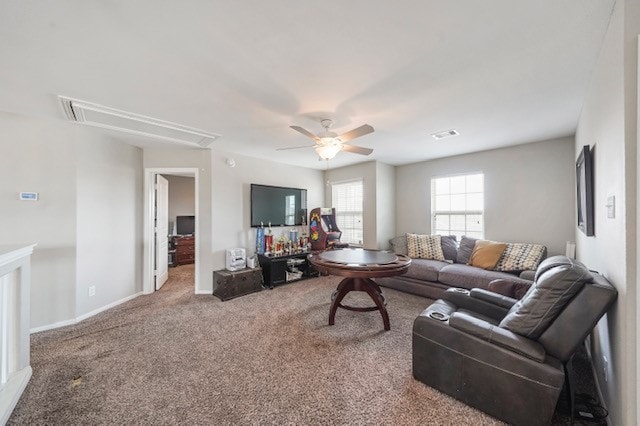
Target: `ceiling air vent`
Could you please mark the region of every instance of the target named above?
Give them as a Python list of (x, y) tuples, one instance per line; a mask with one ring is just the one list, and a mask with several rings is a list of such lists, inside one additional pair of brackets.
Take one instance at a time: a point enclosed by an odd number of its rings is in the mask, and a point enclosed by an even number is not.
[(442, 132), (436, 133), (431, 134), (432, 137), (437, 140), (459, 135), (459, 132), (455, 130), (450, 130)]
[(171, 141), (197, 146), (203, 148), (208, 147), (212, 142), (220, 137), (219, 135), (169, 122), (164, 121), (83, 101), (73, 99), (60, 96), (61, 103), (67, 118), (72, 121), (88, 125)]

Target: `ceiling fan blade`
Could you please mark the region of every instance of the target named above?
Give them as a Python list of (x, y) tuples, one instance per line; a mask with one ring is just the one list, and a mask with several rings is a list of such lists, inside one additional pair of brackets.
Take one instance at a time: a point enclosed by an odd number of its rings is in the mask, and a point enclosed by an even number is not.
[(290, 150), (294, 149), (307, 148), (312, 148), (316, 146), (314, 145), (305, 145), (303, 146), (299, 146), (291, 147), (279, 148), (275, 150), (277, 151)]
[(343, 134), (338, 137), (342, 142), (347, 142), (358, 137), (374, 132), (374, 128), (367, 124), (366, 124)]
[(301, 127), (297, 126), (291, 126), (289, 127), (303, 134), (304, 135), (309, 137), (316, 141), (320, 139), (319, 137), (311, 133), (305, 129)]
[(341, 150), (349, 152), (364, 155), (368, 155), (372, 153), (373, 149), (352, 145), (347, 144), (343, 144)]

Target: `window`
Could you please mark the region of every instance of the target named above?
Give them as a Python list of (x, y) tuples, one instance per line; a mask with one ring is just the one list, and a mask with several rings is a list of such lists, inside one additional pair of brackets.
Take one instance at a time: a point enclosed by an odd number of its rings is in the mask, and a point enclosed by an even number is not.
[(475, 238), (484, 238), (484, 175), (480, 173), (473, 174), (432, 178), (431, 183), (432, 233), (443, 235), (455, 235), (459, 237), (465, 235)]
[(296, 210), (295, 199), (295, 195), (285, 195), (285, 225), (295, 225), (295, 216)]
[(336, 210), (336, 221), (339, 229), (342, 231), (341, 242), (345, 243), (363, 245), (363, 180), (354, 181), (332, 184), (332, 205)]

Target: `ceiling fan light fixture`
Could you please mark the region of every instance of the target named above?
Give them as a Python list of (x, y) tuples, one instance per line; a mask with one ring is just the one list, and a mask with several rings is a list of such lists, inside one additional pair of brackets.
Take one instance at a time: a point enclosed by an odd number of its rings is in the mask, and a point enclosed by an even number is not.
[(338, 145), (327, 145), (323, 146), (319, 146), (315, 147), (315, 150), (321, 159), (328, 160), (334, 158), (336, 155), (341, 149), (342, 148)]

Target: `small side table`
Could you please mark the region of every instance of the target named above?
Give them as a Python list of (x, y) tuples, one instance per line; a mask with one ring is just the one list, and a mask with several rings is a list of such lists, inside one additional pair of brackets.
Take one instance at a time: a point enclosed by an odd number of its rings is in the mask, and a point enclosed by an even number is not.
[(263, 290), (263, 276), (261, 268), (247, 268), (238, 271), (220, 270), (213, 272), (213, 294), (224, 301), (255, 292)]

